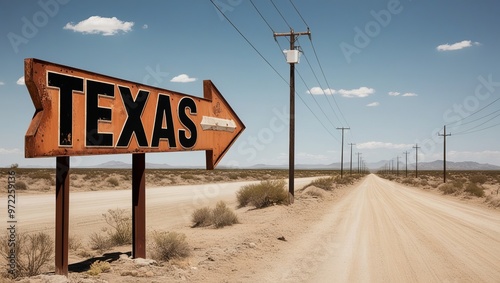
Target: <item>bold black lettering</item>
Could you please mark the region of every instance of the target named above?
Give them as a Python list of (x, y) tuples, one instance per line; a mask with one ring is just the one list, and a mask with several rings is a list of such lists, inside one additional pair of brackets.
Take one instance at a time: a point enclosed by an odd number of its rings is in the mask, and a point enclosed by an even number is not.
[(135, 134), (139, 147), (147, 147), (148, 143), (141, 117), (146, 104), (149, 92), (142, 90), (139, 91), (137, 95), (135, 101), (133, 98), (129, 88), (121, 86), (119, 86), (120, 93), (122, 97), (123, 102), (128, 115), (127, 119), (117, 144), (117, 146), (125, 147), (129, 145), (132, 135)]
[(89, 80), (87, 80), (86, 107), (86, 146), (113, 146), (113, 133), (98, 133), (98, 123), (101, 121), (111, 121), (112, 113), (111, 109), (99, 107), (98, 103), (99, 101), (99, 96), (105, 96), (113, 98), (114, 96), (114, 84), (110, 84), (106, 83)]
[[(175, 134), (173, 124), (171, 107), (170, 100), (170, 96), (166, 95), (159, 94), (155, 120), (153, 131), (152, 142), (151, 147), (159, 147), (159, 143), (161, 139), (168, 139), (169, 144), (169, 148), (176, 147)], [(163, 123), (165, 120), (166, 128), (163, 128)]]
[[(179, 102), (178, 111), (179, 119), (181, 123), (187, 129), (179, 129), (179, 141), (182, 147), (187, 148), (192, 148), (196, 144), (197, 138), (197, 131), (196, 126), (187, 114), (185, 109), (190, 109), (189, 114), (193, 115), (197, 115), (197, 109), (195, 101), (192, 99), (187, 97), (183, 97)], [(190, 131), (190, 137), (187, 138), (186, 131)]]
[(51, 87), (59, 88), (59, 145), (72, 145), (72, 121), (73, 99), (72, 93), (75, 91), (83, 92), (84, 80), (81, 78), (74, 77), (56, 73), (48, 72), (48, 86)]

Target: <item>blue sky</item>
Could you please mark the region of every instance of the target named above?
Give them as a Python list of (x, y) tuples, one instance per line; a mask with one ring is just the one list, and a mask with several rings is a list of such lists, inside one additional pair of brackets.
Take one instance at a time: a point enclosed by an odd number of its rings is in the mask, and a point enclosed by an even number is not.
[[(354, 143), (353, 152), (361, 152), (366, 163), (394, 159), (409, 150), (409, 162), (415, 161), (414, 144), (420, 145), (419, 161), (442, 159), (443, 138), (438, 136), (444, 124), (452, 135), (447, 140), (448, 160), (500, 164), (499, 122), (500, 94), (500, 38), (498, 34), (500, 3), (496, 1), (439, 1), (382, 0), (343, 1), (253, 0), (258, 12), (249, 0), (213, 0), (225, 14), (220, 13), (210, 1), (84, 1), (66, 0), (0, 1), (1, 62), (0, 73), (0, 116), (2, 135), (0, 142), (0, 167), (12, 164), (54, 166), (54, 158), (24, 159), (24, 136), (34, 111), (26, 86), (22, 84), (24, 58), (35, 58), (202, 97), (202, 80), (211, 79), (247, 127), (219, 165), (244, 167), (262, 163), (279, 165), (288, 163), (288, 143), (289, 67), (282, 53), (289, 45), (286, 37), (273, 38), (273, 32), (305, 31), (309, 27), (313, 37), (301, 36), (297, 42), (303, 53), (296, 67), (296, 164), (327, 164), (340, 161), (341, 133), (337, 127), (351, 127), (345, 133), (345, 161), (349, 159), (349, 143)], [(204, 152), (175, 153), (147, 154), (147, 162), (186, 166), (204, 166)], [(131, 162), (130, 155), (74, 157), (71, 164), (85, 166), (113, 160)]]

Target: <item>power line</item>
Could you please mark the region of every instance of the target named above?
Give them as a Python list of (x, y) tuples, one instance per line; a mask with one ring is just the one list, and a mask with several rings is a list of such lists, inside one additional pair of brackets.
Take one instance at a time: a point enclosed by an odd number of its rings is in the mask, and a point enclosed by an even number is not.
[(479, 127), (494, 119), (499, 116), (500, 116), (500, 114), (499, 114), (495, 116), (482, 123), (481, 124), (474, 127), (470, 129), (459, 132), (454, 135), (459, 135), (472, 133), (480, 131), (487, 129), (488, 129), (497, 125), (499, 124), (497, 124), (492, 126), (486, 127), (488, 128), (476, 129)]
[[(308, 109), (318, 121), (325, 130), (338, 142), (340, 141), (336, 138), (336, 137), (325, 125), (322, 121), (316, 114), (309, 106), (298, 92), (296, 92), (297, 95), (302, 102)], [(262, 14), (259, 9), (252, 0), (250, 0), (251, 3), (254, 8), (261, 18), (266, 24), (273, 33), (274, 34), (275, 33), (273, 28), (272, 27)], [(336, 128), (335, 125), (334, 125), (320, 106), (320, 104), (315, 100), (317, 105), (334, 128)], [(308, 87), (304, 79), (298, 70), (297, 69), (297, 73), (305, 86), (306, 86), (307, 89)], [(275, 40), (277, 44), (280, 51), (284, 50), (281, 46), (277, 40)], [(283, 52), (283, 56), (286, 57), (286, 56)], [(281, 78), (286, 82), (283, 77)], [(277, 9), (276, 5), (275, 8)]]
[(289, 24), (281, 12), (275, 4), (273, 0), (270, 0), (270, 1), (276, 10), (284, 21), (289, 28), (290, 29), (292, 29), (291, 25)]
[(496, 99), (487, 105), (478, 110), (467, 116), (463, 118), (448, 124), (447, 125), (447, 126), (458, 123), (459, 122), (471, 117), (472, 116), (480, 112), (485, 109), (499, 100), (500, 100), (500, 98), (498, 98)]
[[(328, 99), (328, 96), (321, 85), (321, 84), (319, 81), (319, 79), (310, 62), (308, 58), (304, 52), (304, 57), (310, 68), (318, 84), (330, 107), (337, 120), (342, 124), (339, 117), (334, 109), (332, 105)], [(308, 86), (307, 88), (309, 92), (311, 90)], [(310, 93), (313, 97), (315, 100), (314, 94)], [(328, 91), (331, 91), (330, 87), (329, 89), (328, 87)], [(334, 93), (330, 93), (330, 96), (334, 95), (332, 94)]]
[(292, 1), (293, 0), (289, 0), (289, 1), (299, 16), (302, 20), (304, 24), (305, 24), (308, 29), (309, 27), (309, 26), (304, 19), (301, 14)]

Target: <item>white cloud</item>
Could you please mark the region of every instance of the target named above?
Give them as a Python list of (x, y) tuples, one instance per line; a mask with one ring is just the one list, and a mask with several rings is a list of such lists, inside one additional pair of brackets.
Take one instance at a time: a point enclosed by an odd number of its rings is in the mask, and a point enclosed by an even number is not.
[(368, 107), (375, 107), (380, 105), (380, 103), (378, 102), (373, 102), (366, 105)]
[(19, 78), (16, 83), (18, 85), (25, 85), (25, 77), (23, 76)]
[(331, 95), (336, 93), (336, 91), (335, 90), (330, 88), (324, 89), (323, 89), (319, 87), (314, 87), (307, 91), (308, 94), (317, 95), (323, 95), (323, 94), (327, 95)]
[(480, 45), (480, 43), (478, 42), (473, 42), (469, 40), (466, 40), (452, 44), (444, 44), (437, 46), (436, 50), (437, 49), (439, 51), (449, 51), (458, 50), (470, 47), (474, 45)]
[(0, 86), (5, 85), (5, 83), (1, 81), (0, 82)]
[(146, 24), (145, 23), (142, 27), (142, 29), (148, 29), (149, 26)]
[(298, 158), (298, 162), (305, 162), (310, 161), (321, 162), (326, 161), (328, 160), (328, 156), (320, 154), (312, 154), (304, 152), (299, 152), (296, 155), (297, 160)]
[(414, 93), (405, 93), (401, 96), (406, 97), (415, 97), (419, 95), (415, 93)]
[(121, 31), (126, 32), (124, 33), (131, 31), (134, 24), (134, 22), (125, 22), (120, 20), (115, 17), (109, 18), (97, 16), (92, 16), (87, 19), (79, 22), (76, 25), (72, 23), (67, 23), (63, 29), (72, 30), (76, 32), (80, 32), (86, 34), (101, 34), (105, 36), (111, 36), (116, 34)]
[(186, 74), (181, 74), (175, 77), (170, 80), (172, 82), (177, 82), (184, 83), (193, 82), (197, 80), (196, 78), (191, 78)]
[(400, 94), (400, 92), (394, 92), (392, 91), (388, 93), (390, 96), (399, 96)]
[(410, 148), (414, 145), (412, 144), (399, 144), (389, 143), (383, 142), (372, 141), (368, 142), (357, 144), (357, 148), (362, 149), (378, 149), (382, 148), (387, 149), (401, 149)]
[(359, 87), (361, 88), (348, 90), (342, 89), (337, 92), (344, 97), (346, 97), (351, 98), (356, 97), (360, 98), (367, 97), (375, 92), (376, 91), (372, 88), (364, 87)]

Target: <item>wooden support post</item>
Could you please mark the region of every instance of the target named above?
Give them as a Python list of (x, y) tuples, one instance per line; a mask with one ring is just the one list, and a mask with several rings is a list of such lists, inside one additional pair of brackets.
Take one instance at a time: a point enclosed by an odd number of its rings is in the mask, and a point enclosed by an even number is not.
[(70, 157), (66, 156), (61, 157), (56, 157), (56, 217), (55, 240), (55, 273), (58, 275), (68, 276), (68, 252), (69, 208), (69, 181)]
[(146, 219), (145, 186), (145, 156), (144, 152), (139, 154), (132, 154), (132, 227), (133, 236), (132, 243), (132, 256), (135, 258), (146, 258)]

